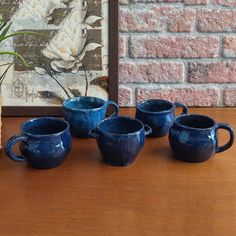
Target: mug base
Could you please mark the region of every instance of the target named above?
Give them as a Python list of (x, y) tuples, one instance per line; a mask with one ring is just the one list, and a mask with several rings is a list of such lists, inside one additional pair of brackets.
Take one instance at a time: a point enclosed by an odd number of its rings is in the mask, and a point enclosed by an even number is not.
[(129, 162), (121, 163), (113, 162), (108, 160), (104, 160), (105, 163), (113, 166), (122, 167), (129, 166), (133, 164), (134, 164), (134, 160), (133, 160)]
[(151, 138), (159, 138), (164, 137), (168, 135), (168, 133), (166, 134), (151, 134), (146, 136), (146, 137)]
[(75, 138), (79, 138), (81, 139), (84, 138), (86, 139), (91, 138), (87, 135), (83, 135), (73, 134), (71, 135)]
[(83, 133), (79, 132), (71, 131), (71, 135), (75, 138), (90, 138), (88, 134), (89, 133)]
[(174, 155), (175, 159), (179, 160), (180, 161), (191, 163), (201, 163), (206, 161), (210, 159), (210, 157), (204, 158), (197, 158), (185, 157)]
[(62, 163), (59, 164), (51, 166), (36, 166), (29, 164), (27, 165), (31, 168), (36, 169), (46, 170), (47, 169), (52, 169), (60, 166)]
[(66, 158), (63, 158), (61, 161), (49, 163), (34, 163), (28, 162), (28, 166), (31, 168), (38, 169), (50, 169), (55, 168), (61, 165), (62, 165)]

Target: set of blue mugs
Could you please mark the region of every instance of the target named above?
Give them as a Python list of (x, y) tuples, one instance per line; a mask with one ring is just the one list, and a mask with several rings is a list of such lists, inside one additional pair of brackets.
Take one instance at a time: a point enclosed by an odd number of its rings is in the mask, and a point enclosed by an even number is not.
[[(230, 125), (223, 123), (216, 123), (212, 118), (202, 115), (188, 114), (188, 108), (184, 104), (177, 102), (172, 103), (166, 100), (154, 99), (143, 101), (136, 106), (136, 113), (135, 118), (123, 116), (119, 116), (119, 108), (117, 104), (111, 101), (105, 101), (99, 98), (93, 97), (77, 97), (66, 100), (63, 104), (64, 119), (52, 117), (42, 117), (29, 120), (22, 124), (21, 129), (21, 134), (11, 137), (8, 141), (5, 149), (6, 153), (12, 160), (20, 162), (26, 161), (31, 167), (43, 169), (53, 168), (60, 165), (67, 157), (72, 147), (72, 136), (80, 138), (95, 138), (100, 151), (106, 163), (116, 166), (126, 166), (132, 164), (135, 160), (138, 154), (144, 145), (145, 140), (145, 136), (152, 137), (162, 137), (169, 134), (169, 140), (170, 146), (175, 157), (186, 162), (202, 162), (207, 160), (216, 153), (224, 151), (231, 147), (234, 141), (234, 132)], [(218, 145), (218, 129), (224, 129), (228, 131), (230, 135), (230, 139), (228, 143), (222, 146)], [(18, 141), (21, 155), (16, 155), (13, 150), (14, 146)], [(113, 107), (114, 113), (107, 118), (106, 117), (107, 110), (109, 106)], [(178, 116), (174, 115), (176, 107), (182, 107), (182, 113)]]

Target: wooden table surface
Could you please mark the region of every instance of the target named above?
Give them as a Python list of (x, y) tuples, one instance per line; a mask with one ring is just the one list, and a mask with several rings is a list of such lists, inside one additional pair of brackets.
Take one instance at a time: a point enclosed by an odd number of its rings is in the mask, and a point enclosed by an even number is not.
[[(7, 158), (2, 150), (0, 160), (0, 235), (26, 236), (37, 235), (43, 236), (64, 235), (103, 235), (111, 236), (115, 235), (180, 236), (236, 236), (236, 145), (226, 152), (217, 155), (205, 163), (197, 164), (184, 163), (173, 159), (166, 137), (154, 139), (146, 139), (145, 146), (139, 155), (134, 165), (127, 167), (115, 167), (105, 164), (102, 160), (94, 139), (73, 139), (73, 149), (67, 160), (58, 168), (47, 170), (37, 170), (30, 168), (24, 163), (17, 163)], [(210, 115), (218, 122), (228, 122), (236, 129), (236, 109), (190, 109), (190, 113), (198, 113)], [(3, 145), (10, 136), (19, 133), (20, 123), (29, 118), (3, 118)], [(228, 138), (228, 134), (220, 131), (221, 145)], [(133, 116), (134, 109), (123, 109), (122, 114)]]

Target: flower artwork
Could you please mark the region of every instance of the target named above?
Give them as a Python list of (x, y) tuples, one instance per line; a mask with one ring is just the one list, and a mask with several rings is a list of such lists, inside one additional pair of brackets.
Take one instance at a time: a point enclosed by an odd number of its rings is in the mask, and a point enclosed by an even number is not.
[(66, 6), (63, 2), (62, 0), (24, 0), (20, 6), (19, 5), (19, 9), (17, 13), (13, 18), (13, 19), (21, 21), (26, 21), (30, 20), (35, 23), (40, 22), (38, 21), (45, 23), (46, 25), (51, 18), (52, 20), (52, 14), (55, 9), (66, 8)]
[(16, 0), (4, 0), (0, 5), (0, 14), (4, 17), (8, 17), (7, 11), (11, 11), (12, 29), (16, 32), (27, 30), (36, 31), (38, 35), (21, 35), (15, 38), (14, 41), (10, 41), (4, 46), (13, 48), (16, 53), (23, 54), (28, 66), (22, 65), (17, 58), (14, 61), (14, 67), (11, 73), (11, 77), (3, 86), (4, 105), (9, 106), (49, 106), (60, 105), (66, 98), (76, 96), (95, 96), (107, 100), (108, 96), (108, 0), (24, 0), (20, 1)]
[(70, 17), (68, 17), (61, 28), (48, 44), (45, 49), (42, 50), (42, 54), (46, 57), (52, 60), (51, 66), (54, 70), (58, 72), (62, 72), (65, 70), (71, 70), (72, 73), (77, 73), (82, 64), (83, 59), (88, 51), (93, 51), (99, 47), (102, 47), (102, 45), (97, 43), (88, 43), (88, 29), (97, 21), (103, 19), (98, 16), (90, 16), (85, 19), (87, 11), (87, 4), (84, 3), (88, 2), (83, 0), (84, 6), (83, 8), (80, 3), (77, 8), (76, 4), (73, 4), (74, 8), (71, 13)]

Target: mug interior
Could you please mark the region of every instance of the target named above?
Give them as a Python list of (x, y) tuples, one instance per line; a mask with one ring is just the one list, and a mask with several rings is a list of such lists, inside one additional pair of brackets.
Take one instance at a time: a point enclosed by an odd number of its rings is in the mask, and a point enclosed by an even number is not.
[(86, 109), (84, 110), (93, 109), (94, 109), (102, 107), (104, 105), (105, 101), (101, 99), (93, 97), (77, 97), (79, 98), (75, 98), (69, 99), (64, 102), (64, 106), (69, 109), (76, 110)]
[(183, 126), (191, 128), (200, 129), (207, 129), (213, 127), (215, 123), (212, 119), (206, 116), (198, 115), (187, 115), (185, 116), (180, 116), (176, 118), (176, 123)]
[(62, 132), (68, 128), (68, 124), (64, 121), (56, 118), (37, 118), (39, 119), (34, 119), (27, 122), (23, 124), (22, 129), (23, 133), (24, 133), (35, 136), (40, 135), (52, 135), (57, 134)]
[(98, 125), (98, 129), (99, 129), (103, 132), (109, 133), (112, 134), (129, 134), (134, 133), (140, 131), (143, 127), (142, 123), (139, 121), (138, 120), (126, 117), (115, 117), (103, 121)]
[(165, 100), (161, 100), (155, 99), (157, 100), (151, 100), (145, 101), (139, 104), (138, 107), (141, 110), (145, 112), (160, 112), (167, 111), (171, 109), (172, 109), (173, 105), (171, 102)]

